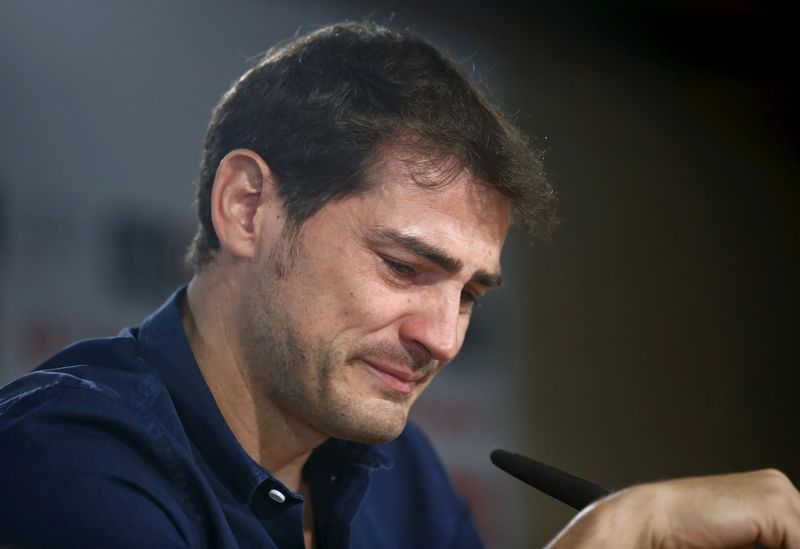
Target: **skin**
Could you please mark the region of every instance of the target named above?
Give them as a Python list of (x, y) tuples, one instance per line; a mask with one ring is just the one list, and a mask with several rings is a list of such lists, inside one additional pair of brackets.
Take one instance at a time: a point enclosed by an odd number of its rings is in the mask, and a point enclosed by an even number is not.
[[(287, 256), (283, 207), (267, 164), (252, 151), (240, 150), (230, 153), (219, 166), (212, 196), (212, 217), (222, 248), (213, 264), (191, 280), (182, 320), (198, 365), (230, 428), (245, 450), (291, 489), (310, 496), (300, 473), (311, 452), (330, 436), (375, 444), (395, 439), (404, 428), (410, 407), (439, 371), (456, 356), (463, 343), (474, 302), (500, 282), (500, 256), (510, 219), (509, 201), (467, 173), (447, 174), (447, 184), (440, 186), (436, 172), (426, 171), (423, 178), (412, 171), (413, 162), (399, 150), (386, 149), (372, 171), (373, 190), (329, 203), (304, 223)], [(313, 523), (309, 518), (307, 546)]]
[[(403, 431), (411, 405), (437, 374), (460, 351), (474, 302), (499, 282), (499, 258), (509, 224), (510, 206), (507, 200), (467, 173), (438, 173), (426, 163), (424, 173), (412, 169), (417, 163), (404, 152), (386, 146), (372, 172), (373, 190), (327, 204), (305, 224), (290, 247), (284, 235), (285, 215), (269, 166), (256, 154), (247, 150), (232, 151), (219, 165), (212, 195), (212, 218), (221, 246), (214, 262), (193, 277), (183, 308), (183, 325), (201, 371), (232, 432), (248, 454), (291, 489), (305, 496), (305, 546), (314, 547), (313, 501), (300, 473), (312, 451), (330, 436), (375, 444), (393, 439)], [(613, 547), (667, 549), (758, 547), (800, 548), (800, 494), (782, 473), (769, 470), (742, 474), (677, 480), (638, 486), (609, 496), (583, 511), (548, 545), (548, 549)]]
[(681, 479), (638, 486), (617, 493), (583, 510), (545, 549), (571, 549), (597, 547), (612, 547), (622, 549), (648, 548), (659, 549), (741, 548), (753, 549), (761, 547), (800, 549), (800, 494), (784, 474), (774, 468), (746, 473)]

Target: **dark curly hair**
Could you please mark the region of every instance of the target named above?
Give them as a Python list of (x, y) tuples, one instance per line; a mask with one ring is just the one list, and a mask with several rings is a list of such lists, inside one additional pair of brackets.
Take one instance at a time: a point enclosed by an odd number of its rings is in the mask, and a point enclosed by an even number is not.
[(370, 22), (345, 22), (324, 27), (269, 51), (228, 90), (215, 108), (206, 134), (203, 161), (197, 188), (199, 227), (187, 254), (187, 263), (197, 271), (210, 262), (220, 245), (211, 220), (210, 199), (217, 166), (228, 152), (243, 147), (258, 153), (270, 167), (277, 183), (289, 224), (296, 229), (330, 201), (362, 191), (370, 185), (368, 173), (380, 144), (398, 141), (433, 162), (440, 160), (459, 170), (465, 169), (512, 200), (515, 220), (523, 224), (534, 236), (545, 236), (555, 224), (555, 196), (538, 157), (525, 138), (473, 82), (461, 72), (454, 62), (422, 39), (407, 32), (391, 30)]

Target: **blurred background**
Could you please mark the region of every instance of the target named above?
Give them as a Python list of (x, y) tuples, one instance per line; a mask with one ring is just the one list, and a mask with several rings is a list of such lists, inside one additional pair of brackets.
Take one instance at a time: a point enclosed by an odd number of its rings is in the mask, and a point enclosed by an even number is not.
[(492, 547), (540, 547), (570, 519), (573, 512), (493, 468), (487, 456), (495, 446), (525, 453), (613, 488), (669, 477), (778, 466), (800, 483), (800, 333), (800, 116), (793, 12), (757, 1), (544, 1), (521, 9), (502, 1), (339, 2), (7, 0), (0, 5), (0, 384), (20, 375), (72, 339), (111, 334), (142, 319), (188, 277), (181, 256), (194, 231), (193, 191), (205, 125), (220, 94), (270, 45), (340, 19), (367, 19), (415, 30), (452, 54), (547, 153), (547, 168), (560, 194), (562, 224), (549, 243), (530, 243), (522, 234), (513, 234), (503, 262), (508, 284), (477, 312), (465, 351), (420, 401), (414, 414), (429, 432)]

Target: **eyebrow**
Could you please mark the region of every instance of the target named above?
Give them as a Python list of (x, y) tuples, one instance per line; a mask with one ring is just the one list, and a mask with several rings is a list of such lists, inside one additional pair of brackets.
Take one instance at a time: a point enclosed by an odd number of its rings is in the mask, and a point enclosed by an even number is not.
[[(401, 246), (407, 250), (436, 264), (449, 273), (458, 273), (463, 267), (463, 262), (449, 254), (440, 248), (415, 236), (405, 234), (395, 229), (383, 227), (378, 227), (374, 233), (378, 239), (384, 241)], [(502, 279), (500, 273), (494, 273), (481, 269), (475, 273), (472, 279), (479, 284), (488, 288), (493, 288), (501, 285)]]

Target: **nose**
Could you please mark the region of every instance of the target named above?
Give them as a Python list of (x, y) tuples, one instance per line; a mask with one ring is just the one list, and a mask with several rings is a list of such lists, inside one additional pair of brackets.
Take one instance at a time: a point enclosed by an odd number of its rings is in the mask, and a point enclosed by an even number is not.
[(421, 300), (413, 312), (405, 317), (400, 329), (400, 336), (402, 340), (422, 346), (436, 360), (442, 362), (448, 362), (456, 356), (462, 344), (468, 320), (466, 315), (461, 315), (460, 291), (455, 295), (437, 295)]

